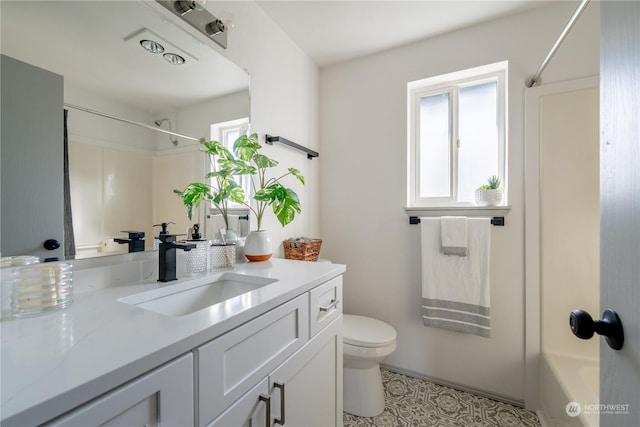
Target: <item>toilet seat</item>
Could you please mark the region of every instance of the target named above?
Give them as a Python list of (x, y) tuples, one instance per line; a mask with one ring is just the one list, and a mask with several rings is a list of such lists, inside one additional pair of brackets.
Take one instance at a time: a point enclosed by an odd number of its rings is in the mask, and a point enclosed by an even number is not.
[(395, 343), (397, 337), (395, 329), (386, 323), (379, 320), (361, 316), (353, 315), (343, 315), (343, 343), (355, 346), (372, 348), (386, 346)]

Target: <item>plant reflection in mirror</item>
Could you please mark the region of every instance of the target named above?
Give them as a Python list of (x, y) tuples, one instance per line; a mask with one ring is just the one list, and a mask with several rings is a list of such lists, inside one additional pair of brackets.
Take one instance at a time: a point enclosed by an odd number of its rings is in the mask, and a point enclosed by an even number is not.
[(228, 204), (230, 200), (235, 203), (244, 204), (245, 200), (244, 189), (234, 180), (235, 176), (248, 174), (252, 171), (247, 168), (245, 163), (235, 159), (231, 152), (218, 141), (205, 141), (203, 147), (202, 152), (207, 155), (211, 166), (211, 172), (206, 174), (204, 178), (213, 178), (213, 185), (200, 182), (190, 183), (183, 191), (175, 190), (173, 191), (182, 198), (190, 220), (192, 219), (193, 209), (198, 208), (201, 202), (209, 201), (221, 212), (227, 229), (229, 228), (228, 221)]
[[(204, 177), (209, 178), (214, 178), (213, 185), (197, 182), (189, 184), (183, 191), (173, 190), (176, 194), (180, 196), (187, 207), (189, 219), (191, 219), (194, 207), (196, 208), (204, 201), (208, 201), (214, 204), (220, 211), (228, 229), (228, 201), (246, 205), (256, 216), (258, 230), (262, 230), (262, 218), (267, 207), (271, 206), (276, 217), (283, 227), (294, 220), (296, 214), (301, 213), (301, 207), (298, 196), (295, 191), (283, 185), (280, 180), (292, 174), (300, 183), (305, 184), (304, 178), (298, 169), (288, 168), (286, 173), (276, 177), (268, 177), (268, 171), (277, 166), (278, 162), (259, 152), (262, 147), (258, 142), (258, 137), (256, 133), (249, 135), (242, 135), (234, 143), (234, 155), (220, 143), (216, 141), (205, 142), (203, 152), (209, 156), (212, 171)], [(234, 179), (235, 176), (250, 175), (255, 207), (246, 201), (243, 189)]]

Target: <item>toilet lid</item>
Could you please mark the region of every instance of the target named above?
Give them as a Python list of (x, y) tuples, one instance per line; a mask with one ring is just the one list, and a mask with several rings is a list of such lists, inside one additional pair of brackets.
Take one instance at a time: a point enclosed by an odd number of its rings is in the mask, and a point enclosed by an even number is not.
[(365, 347), (379, 347), (391, 344), (396, 341), (396, 332), (394, 328), (386, 323), (378, 320), (366, 317), (354, 315), (343, 315), (343, 343), (351, 345)]

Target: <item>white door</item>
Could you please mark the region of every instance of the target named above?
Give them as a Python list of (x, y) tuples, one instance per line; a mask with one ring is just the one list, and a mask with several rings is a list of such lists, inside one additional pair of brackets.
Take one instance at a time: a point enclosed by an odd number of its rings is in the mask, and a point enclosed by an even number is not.
[[(43, 259), (64, 257), (63, 176), (63, 77), (42, 69), (8, 57), (2, 57), (2, 84), (1, 99), (2, 119), (1, 128), (2, 150), (0, 173), (2, 200), (1, 206), (0, 247), (3, 256), (35, 255)], [(49, 249), (45, 249), (44, 242), (50, 239), (58, 241), (59, 247), (46, 245)]]
[(615, 310), (621, 319), (624, 332), (624, 343), (621, 350), (613, 350), (602, 341), (600, 348), (600, 426), (605, 427), (640, 427), (640, 1), (621, 2), (601, 2), (601, 175), (601, 312), (608, 308)]

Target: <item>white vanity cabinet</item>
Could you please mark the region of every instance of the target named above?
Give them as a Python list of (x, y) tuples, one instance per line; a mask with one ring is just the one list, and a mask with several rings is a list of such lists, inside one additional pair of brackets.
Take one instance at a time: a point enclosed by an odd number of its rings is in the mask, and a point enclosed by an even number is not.
[(92, 425), (111, 426), (136, 425), (155, 426), (159, 425), (174, 426), (193, 426), (193, 358), (191, 354), (187, 354), (152, 371), (63, 416), (45, 424), (47, 426), (88, 426)]
[[(171, 317), (121, 303), (113, 297), (127, 295), (130, 290), (117, 287), (92, 292), (72, 305), (74, 333), (87, 339), (76, 342), (68, 349), (31, 362), (29, 371), (13, 361), (16, 355), (45, 353), (43, 343), (51, 342), (46, 335), (66, 332), (49, 326), (53, 316), (7, 322), (3, 327), (3, 398), (0, 424), (8, 426), (43, 425), (52, 426), (135, 425), (179, 427), (221, 426), (226, 427), (252, 426), (328, 427), (342, 425), (342, 266), (273, 259), (271, 269), (266, 274), (257, 262), (238, 267), (239, 274), (279, 277), (274, 283), (237, 297), (224, 304), (181, 317)], [(31, 370), (49, 373), (42, 381)], [(29, 326), (28, 333), (11, 330), (23, 325)], [(97, 312), (102, 315), (97, 321), (92, 314)], [(108, 349), (113, 350), (116, 357), (109, 357)]]
[(287, 425), (328, 427), (342, 425), (342, 320), (341, 311), (342, 277), (337, 277), (230, 332), (200, 347), (195, 351), (198, 369), (198, 425), (222, 427)]

